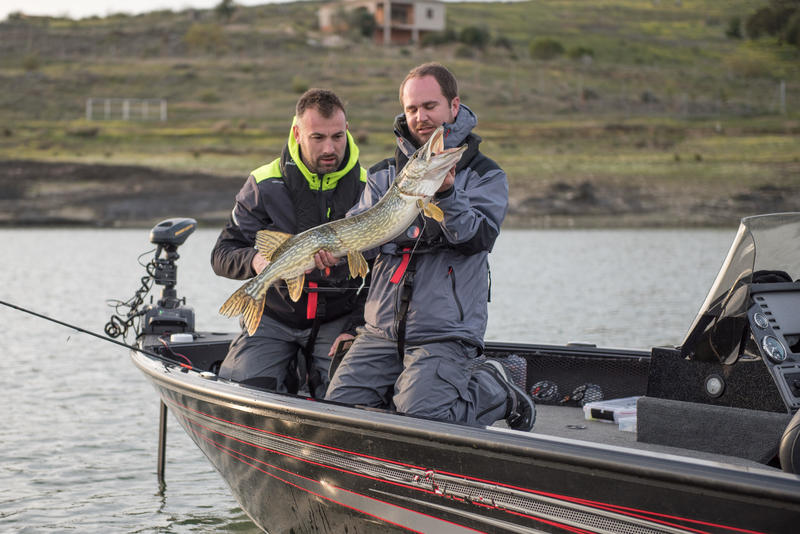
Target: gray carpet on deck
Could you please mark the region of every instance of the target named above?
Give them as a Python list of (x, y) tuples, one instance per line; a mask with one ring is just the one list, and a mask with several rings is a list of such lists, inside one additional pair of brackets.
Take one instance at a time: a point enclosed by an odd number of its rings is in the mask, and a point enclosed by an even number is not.
[[(574, 407), (543, 405), (536, 405), (537, 415), (535, 426), (531, 433), (585, 441), (595, 444), (604, 444), (621, 447), (626, 447), (638, 450), (683, 456), (710, 461), (715, 461), (745, 467), (754, 467), (766, 469), (774, 469), (759, 462), (735, 456), (730, 452), (726, 454), (720, 454), (703, 450), (694, 450), (681, 447), (662, 444), (637, 441), (637, 432), (630, 432), (620, 431), (617, 424), (597, 421), (585, 420), (583, 409)], [(503, 420), (497, 422), (495, 426), (506, 426)]]
[(640, 441), (746, 458), (761, 463), (770, 462), (777, 454), (781, 437), (791, 417), (789, 413), (778, 413), (648, 397), (642, 397), (637, 403), (638, 419), (638, 437)]

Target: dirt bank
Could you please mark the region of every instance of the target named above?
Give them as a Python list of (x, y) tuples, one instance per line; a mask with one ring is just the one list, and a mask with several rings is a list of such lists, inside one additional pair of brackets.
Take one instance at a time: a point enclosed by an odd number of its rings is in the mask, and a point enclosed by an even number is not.
[(197, 173), (177, 173), (144, 166), (118, 166), (28, 161), (0, 161), (0, 224), (10, 226), (53, 225), (83, 225), (103, 227), (150, 226), (165, 218), (176, 217), (192, 217), (205, 222), (220, 223), (227, 219), (236, 193), (244, 181), (244, 176), (226, 177)]
[[(142, 166), (119, 166), (13, 160), (0, 162), (0, 226), (75, 225), (105, 227), (150, 227), (162, 219), (174, 217), (192, 217), (207, 224), (221, 226), (228, 217), (234, 197), (244, 181), (244, 176), (223, 177), (199, 173), (180, 173)], [(701, 198), (679, 191), (659, 191), (633, 187), (624, 188), (587, 182), (575, 185), (560, 183), (546, 184), (522, 198), (512, 192), (506, 227), (590, 227), (733, 226), (742, 217), (753, 214), (796, 210), (800, 204), (800, 188), (759, 187), (751, 191), (721, 191), (713, 198)]]
[(705, 227), (736, 226), (741, 218), (757, 214), (796, 211), (800, 208), (800, 186), (783, 187), (771, 184), (727, 189), (712, 190), (707, 187), (681, 189), (656, 183), (651, 186), (624, 185), (584, 181), (576, 184), (561, 182), (542, 184), (525, 196), (510, 193), (510, 207), (506, 222), (507, 226), (528, 227)]

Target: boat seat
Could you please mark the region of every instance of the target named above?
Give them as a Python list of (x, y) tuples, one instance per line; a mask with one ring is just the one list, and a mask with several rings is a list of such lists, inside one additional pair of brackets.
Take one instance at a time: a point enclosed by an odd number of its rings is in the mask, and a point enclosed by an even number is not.
[(800, 411), (797, 411), (790, 421), (785, 430), (781, 439), (779, 449), (779, 458), (782, 471), (790, 473), (800, 473)]

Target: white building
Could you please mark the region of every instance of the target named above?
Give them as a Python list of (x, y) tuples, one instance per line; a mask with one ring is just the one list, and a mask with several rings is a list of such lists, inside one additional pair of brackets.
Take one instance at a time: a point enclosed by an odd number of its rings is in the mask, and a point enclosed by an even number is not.
[(445, 5), (437, 0), (346, 0), (341, 2), (332, 2), (321, 7), (318, 14), (320, 30), (328, 32), (335, 32), (340, 29), (336, 27), (336, 16), (338, 12), (364, 8), (373, 15), (377, 24), (374, 36), (375, 42), (385, 44), (406, 44), (419, 42), (420, 38), (427, 33), (445, 30)]

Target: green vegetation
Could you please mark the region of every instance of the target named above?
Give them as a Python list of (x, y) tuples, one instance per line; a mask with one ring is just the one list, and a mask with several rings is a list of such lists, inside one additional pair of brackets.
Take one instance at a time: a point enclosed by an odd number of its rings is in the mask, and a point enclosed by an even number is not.
[(488, 28), (476, 26), (467, 26), (462, 29), (459, 36), (459, 41), (467, 45), (483, 50), (489, 44), (491, 37)]
[(530, 49), (531, 58), (543, 60), (550, 60), (562, 55), (565, 51), (563, 45), (557, 40), (550, 38), (537, 38), (531, 42)]
[(764, 35), (776, 37), (779, 43), (785, 43), (792, 46), (800, 47), (800, 0), (770, 0), (769, 4), (758, 9), (747, 17), (745, 24), (748, 36), (752, 39), (757, 39)]
[[(285, 141), (297, 93), (312, 85), (333, 88), (347, 103), (351, 130), (362, 140), (362, 162), (368, 166), (393, 151), (392, 118), (398, 113), (397, 86), (410, 67), (433, 59), (447, 64), (459, 78), (462, 100), (478, 113), (485, 151), (509, 172), (513, 205), (541, 195), (557, 184), (591, 184), (647, 188), (653, 194), (708, 198), (766, 187), (800, 188), (800, 49), (779, 44), (774, 37), (740, 38), (747, 17), (770, 3), (765, 0), (541, 0), (509, 3), (446, 3), (448, 31), (424, 38), (420, 46), (380, 47), (362, 35), (370, 20), (361, 13), (351, 23), (358, 29), (333, 45), (317, 29), (318, 1), (245, 7), (222, 1), (215, 9), (159, 12), (76, 20), (15, 15), (0, 24), (0, 125), (0, 158), (138, 164), (240, 176), (276, 155)], [(169, 102), (169, 120), (122, 120), (118, 106), (108, 120), (86, 121), (85, 103), (88, 97), (163, 98)], [(547, 58), (538, 55), (536, 43), (556, 43), (561, 51)]]
[(214, 10), (218, 18), (224, 21), (229, 21), (235, 12), (236, 8), (235, 3), (231, 0), (221, 0), (220, 3), (215, 6)]

